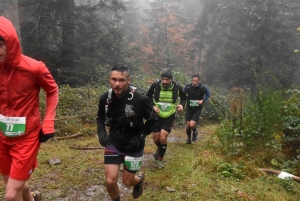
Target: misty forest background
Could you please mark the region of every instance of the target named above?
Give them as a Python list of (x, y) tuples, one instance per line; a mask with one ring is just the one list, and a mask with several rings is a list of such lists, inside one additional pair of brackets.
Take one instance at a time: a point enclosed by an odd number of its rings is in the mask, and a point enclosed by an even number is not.
[[(95, 114), (99, 95), (109, 88), (108, 76), (110, 68), (114, 63), (121, 62), (131, 67), (133, 84), (144, 90), (156, 79), (163, 68), (172, 68), (176, 80), (183, 85), (190, 81), (192, 74), (197, 73), (201, 74), (201, 80), (211, 91), (212, 96), (206, 104), (201, 118), (203, 123), (218, 123), (219, 127), (213, 136), (220, 140), (220, 147), (230, 156), (249, 157), (259, 153), (258, 162), (295, 174), (300, 175), (300, 167), (298, 159), (300, 155), (299, 143), (300, 117), (299, 106), (300, 93), (299, 89), (300, 79), (299, 57), (300, 37), (300, 2), (291, 0), (92, 0), (0, 0), (0, 14), (12, 20), (20, 37), (24, 54), (45, 62), (60, 86), (60, 101), (57, 113), (58, 120), (56, 124), (58, 135), (72, 134), (78, 131), (89, 134), (95, 134)], [(177, 127), (184, 127), (183, 115), (178, 114), (182, 121), (176, 121)]]

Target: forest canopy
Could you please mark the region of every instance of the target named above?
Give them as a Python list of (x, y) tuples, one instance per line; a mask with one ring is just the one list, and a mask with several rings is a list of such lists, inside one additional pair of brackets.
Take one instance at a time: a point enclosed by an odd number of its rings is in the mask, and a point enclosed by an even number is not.
[(24, 54), (45, 62), (59, 84), (67, 84), (71, 86), (81, 86), (89, 84), (106, 84), (108, 71), (115, 62), (122, 62), (130, 66), (134, 73), (152, 76), (164, 68), (168, 67), (183, 75), (189, 76), (194, 73), (199, 73), (206, 84), (230, 88), (235, 86), (248, 87), (254, 90), (263, 87), (281, 89), (292, 88), (299, 85), (299, 21), (299, 15), (300, 3), (292, 0), (266, 0), (262, 1), (242, 0), (237, 1), (225, 0), (91, 0), (2, 0), (0, 4), (0, 13), (13, 21), (20, 37)]

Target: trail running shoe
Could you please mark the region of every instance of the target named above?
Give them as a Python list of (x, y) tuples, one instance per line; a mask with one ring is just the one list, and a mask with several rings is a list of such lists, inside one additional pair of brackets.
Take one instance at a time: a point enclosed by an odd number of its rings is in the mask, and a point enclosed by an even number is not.
[(136, 185), (133, 188), (132, 195), (133, 199), (136, 199), (140, 197), (143, 193), (143, 183), (145, 178), (145, 174), (143, 172), (139, 172), (138, 174), (137, 172), (137, 176), (141, 178), (140, 182)]
[(154, 160), (158, 160), (159, 156), (159, 149), (157, 148), (156, 152), (154, 154)]
[(197, 132), (196, 130), (193, 134), (192, 142), (193, 140), (193, 142), (197, 141), (198, 130)]
[(164, 167), (164, 165), (163, 160), (158, 160), (157, 159), (156, 164), (155, 166), (159, 169), (163, 169)]
[(41, 193), (37, 191), (33, 192), (31, 192), (32, 195), (34, 199), (34, 201), (41, 201)]
[(186, 144), (191, 144), (192, 143), (190, 138), (189, 137), (186, 141)]

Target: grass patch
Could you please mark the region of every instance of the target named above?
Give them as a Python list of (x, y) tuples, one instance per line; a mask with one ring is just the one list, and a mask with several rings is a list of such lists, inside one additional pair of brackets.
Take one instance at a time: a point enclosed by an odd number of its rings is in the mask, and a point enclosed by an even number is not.
[[(228, 161), (226, 155), (215, 148), (219, 144), (216, 138), (211, 137), (217, 126), (211, 125), (198, 129), (200, 141), (189, 145), (185, 144), (185, 134), (183, 129), (179, 129), (175, 130), (170, 134), (170, 138), (175, 138), (180, 140), (168, 143), (168, 147), (165, 159), (166, 161), (165, 168), (161, 170), (155, 168), (152, 159), (152, 154), (156, 148), (152, 140), (152, 135), (148, 136), (144, 154), (148, 155), (148, 160), (144, 162), (142, 169), (146, 174), (145, 187), (143, 196), (138, 200), (143, 201), (163, 201), (185, 200), (189, 201), (260, 200), (269, 201), (296, 200), (300, 195), (300, 185), (294, 181), (280, 179), (273, 175), (264, 174), (259, 171), (253, 158), (234, 158)], [(34, 172), (29, 182), (32, 188), (41, 191), (43, 195), (43, 200), (108, 200), (105, 184), (103, 165), (103, 149), (91, 150), (81, 150), (71, 149), (68, 147), (72, 145), (93, 147), (99, 146), (97, 137), (93, 135), (87, 135), (75, 139), (61, 140), (57, 141), (53, 140), (46, 143), (42, 144), (38, 158), (39, 162), (39, 167)], [(131, 188), (126, 189), (122, 189), (123, 201), (128, 200), (133, 200), (130, 194)], [(98, 186), (102, 187), (102, 191), (96, 191), (94, 195), (89, 195), (86, 190), (94, 186)], [(55, 165), (49, 165), (47, 161), (51, 158), (57, 158), (61, 160), (61, 164)], [(0, 182), (0, 192), (4, 192), (4, 184)], [(230, 172), (229, 176), (224, 176), (223, 170)], [(3, 199), (4, 193), (1, 193), (0, 199)]]

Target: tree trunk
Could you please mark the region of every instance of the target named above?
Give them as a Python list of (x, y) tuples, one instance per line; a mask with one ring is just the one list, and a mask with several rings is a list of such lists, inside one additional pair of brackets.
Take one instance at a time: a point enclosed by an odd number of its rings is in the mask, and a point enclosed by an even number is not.
[(19, 37), (20, 42), (21, 44), (21, 36), (19, 20), (18, 5), (18, 0), (1, 0), (0, 3), (0, 15), (5, 17), (10, 20), (13, 24), (16, 30)]
[[(64, 57), (71, 55), (72, 55), (73, 51), (74, 29), (74, 0), (64, 0), (59, 4), (61, 4), (61, 8), (63, 8), (63, 10), (61, 10), (62, 30), (62, 49), (61, 58), (63, 59), (67, 59)], [(68, 61), (65, 62), (68, 63)]]
[(74, 47), (74, 10), (75, 4), (74, 0), (59, 0), (61, 1), (57, 2), (57, 6), (59, 7), (58, 11), (58, 15), (60, 19), (61, 37), (61, 49), (59, 59), (59, 61), (57, 65), (57, 69), (59, 69), (61, 73), (60, 78), (57, 82), (60, 84), (69, 83), (72, 87), (76, 82), (74, 75), (73, 75), (76, 71), (74, 63), (74, 52), (75, 54)]

